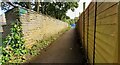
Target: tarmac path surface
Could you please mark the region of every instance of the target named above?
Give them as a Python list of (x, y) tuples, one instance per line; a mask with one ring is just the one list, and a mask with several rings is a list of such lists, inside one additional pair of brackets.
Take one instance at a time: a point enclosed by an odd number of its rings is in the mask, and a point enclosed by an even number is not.
[(82, 49), (80, 47), (80, 43), (78, 41), (75, 29), (72, 29), (68, 31), (62, 35), (55, 41), (46, 49), (44, 50), (46, 51), (44, 51), (39, 55), (32, 59), (33, 60), (29, 62), (32, 63), (82, 63), (84, 57), (83, 54)]

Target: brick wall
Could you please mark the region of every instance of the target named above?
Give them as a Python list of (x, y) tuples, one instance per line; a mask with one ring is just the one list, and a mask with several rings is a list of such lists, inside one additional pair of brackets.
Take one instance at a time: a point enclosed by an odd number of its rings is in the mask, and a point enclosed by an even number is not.
[[(49, 37), (53, 36), (57, 34), (68, 27), (68, 24), (59, 20), (56, 19), (49, 16), (44, 15), (36, 13), (37, 12), (33, 12), (25, 14), (21, 16), (20, 15), (20, 20), (22, 23), (22, 28), (24, 36), (26, 46), (30, 47), (37, 42), (36, 41), (36, 40), (40, 40), (45, 39)], [(6, 18), (7, 24), (1, 27), (3, 27), (3, 32), (2, 37), (4, 38), (10, 33), (11, 23), (16, 22), (16, 18), (19, 17), (15, 14), (17, 14), (16, 11), (16, 9), (14, 9), (10, 10), (10, 11), (6, 13)]]
[(20, 18), (22, 23), (24, 23), (22, 25), (24, 37), (26, 41), (27, 46), (32, 46), (35, 42), (36, 44), (36, 40), (40, 40), (45, 39), (59, 33), (60, 32), (68, 27), (68, 24), (59, 20), (53, 18), (45, 15), (34, 13), (29, 13), (31, 14), (27, 14), (20, 17), (22, 18)]

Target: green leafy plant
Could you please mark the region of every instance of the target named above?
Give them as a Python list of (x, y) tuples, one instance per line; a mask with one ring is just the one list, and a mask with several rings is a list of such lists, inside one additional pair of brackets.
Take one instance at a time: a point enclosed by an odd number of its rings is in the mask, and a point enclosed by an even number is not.
[(13, 23), (11, 26), (13, 27), (11, 27), (11, 31), (9, 35), (7, 36), (3, 42), (3, 44), (0, 48), (1, 50), (2, 48), (2, 55), (0, 55), (0, 60), (3, 65), (5, 64), (6, 65), (8, 62), (8, 64), (11, 63), (18, 63), (14, 65), (19, 65), (19, 64), (24, 62), (29, 59), (26, 59), (26, 55), (29, 56), (29, 55), (32, 56), (32, 57), (37, 55), (41, 53), (39, 52), (44, 49), (50, 45), (50, 43), (51, 43), (55, 40), (62, 34), (70, 28), (68, 28), (51, 37), (46, 39), (35, 41), (38, 42), (34, 45), (33, 45), (31, 49), (29, 49), (25, 48), (24, 42), (25, 44), (25, 42), (23, 38), (22, 30), (21, 23), (19, 22), (15, 22), (17, 23)]
[(12, 63), (10, 62), (15, 63), (19, 63), (24, 61), (26, 59), (23, 57), (27, 52), (27, 51), (24, 45), (25, 40), (24, 42), (22, 31), (21, 24), (20, 22), (15, 22), (17, 23), (14, 23), (10, 26), (12, 26), (10, 32), (10, 33), (3, 42), (3, 46), (0, 47), (2, 50), (2, 56), (1, 54), (0, 59), (2, 63), (2, 64), (7, 63)]

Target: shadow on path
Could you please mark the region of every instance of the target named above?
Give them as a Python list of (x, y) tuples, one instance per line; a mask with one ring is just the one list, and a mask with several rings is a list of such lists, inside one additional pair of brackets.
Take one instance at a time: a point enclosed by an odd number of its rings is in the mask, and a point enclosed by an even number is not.
[(82, 49), (80, 47), (80, 43), (78, 41), (75, 29), (72, 29), (68, 31), (60, 37), (54, 42), (50, 45), (52, 46), (49, 46), (46, 50), (41, 53), (41, 55), (39, 55), (32, 59), (33, 60), (29, 63), (82, 63), (83, 61), (84, 56), (83, 55)]

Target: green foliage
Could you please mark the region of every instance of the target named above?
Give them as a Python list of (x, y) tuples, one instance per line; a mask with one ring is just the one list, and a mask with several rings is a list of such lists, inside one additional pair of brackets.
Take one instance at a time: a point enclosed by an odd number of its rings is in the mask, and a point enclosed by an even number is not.
[(11, 28), (11, 32), (10, 35), (9, 34), (3, 42), (3, 46), (1, 47), (0, 47), (2, 50), (2, 56), (1, 54), (0, 59), (3, 64), (6, 63), (11, 63), (9, 62), (18, 63), (23, 62), (25, 59), (22, 57), (27, 53), (27, 49), (26, 51), (24, 44), (25, 41), (24, 41), (22, 32), (21, 23), (17, 22), (18, 23), (13, 23)]
[(75, 20), (73, 19), (64, 19), (63, 21), (68, 23), (70, 25), (75, 23)]
[[(41, 1), (39, 5), (35, 2), (14, 2), (14, 3), (19, 5), (28, 9), (32, 9), (36, 11), (37, 11), (37, 7), (40, 6), (38, 12), (39, 10), (42, 14), (49, 15), (56, 18), (57, 19), (63, 20), (65, 18), (71, 19), (67, 16), (66, 17), (66, 13), (70, 8), (73, 12), (74, 10), (74, 9), (78, 7), (78, 3), (76, 2), (54, 2), (52, 1), (54, 0), (50, 0), (53, 2), (42, 2)], [(4, 6), (2, 6), (2, 9), (6, 9), (6, 6), (10, 6), (9, 5), (4, 3)], [(11, 7), (7, 8), (8, 9)], [(32, 7), (33, 6), (35, 7)]]
[(41, 50), (46, 48), (51, 42), (52, 38), (48, 40), (40, 40), (38, 41), (37, 39), (37, 43), (33, 45), (31, 49), (29, 49), (29, 54), (33, 56), (35, 56), (39, 54), (40, 54), (40, 52)]
[[(8, 64), (11, 63), (22, 63), (26, 61), (27, 60), (29, 60), (25, 58), (26, 54), (28, 57), (29, 55), (32, 56), (32, 57), (37, 55), (41, 53), (39, 52), (44, 49), (50, 45), (50, 43), (51, 43), (55, 40), (62, 34), (70, 28), (68, 28), (60, 32), (58, 33), (60, 34), (56, 34), (56, 35), (46, 39), (40, 40), (38, 40), (36, 44), (33, 45), (31, 49), (26, 49), (24, 45), (24, 42), (26, 41), (24, 41), (22, 32), (21, 23), (17, 22), (19, 23), (13, 23), (11, 28), (11, 32), (6, 38), (3, 42), (3, 46), (0, 47), (1, 50), (2, 48), (2, 55), (0, 55), (0, 59), (1, 63), (6, 65), (8, 62)], [(14, 65), (18, 65), (20, 64), (16, 64)]]
[(75, 19), (70, 19), (64, 18), (63, 21), (68, 23), (69, 25), (73, 24), (77, 22), (79, 18), (77, 17), (73, 18)]
[(40, 9), (41, 13), (49, 15), (56, 18), (56, 19), (60, 19), (61, 20), (65, 18), (69, 18), (66, 16), (66, 13), (70, 8), (73, 12), (74, 10), (74, 9), (78, 7), (78, 3), (76, 2), (58, 2), (54, 3), (53, 1), (53, 3), (47, 2), (42, 2), (41, 5), (42, 7)]
[[(56, 18), (57, 19), (63, 20), (64, 18), (68, 18), (70, 17), (66, 16), (66, 13), (70, 8), (73, 12), (74, 10), (74, 9), (78, 7), (78, 3), (76, 2), (40, 2), (40, 3), (38, 6), (38, 3), (31, 3), (32, 6), (36, 6), (32, 9), (36, 11), (37, 11), (37, 8), (40, 4), (42, 6), (38, 8), (41, 10), (39, 10), (42, 14), (49, 15)], [(18, 4), (22, 6), (23, 7), (24, 7), (28, 8), (29, 6), (25, 3), (27, 2), (19, 2)], [(50, 0), (52, 1), (54, 0)], [(30, 8), (31, 8), (31, 7), (30, 6)]]

